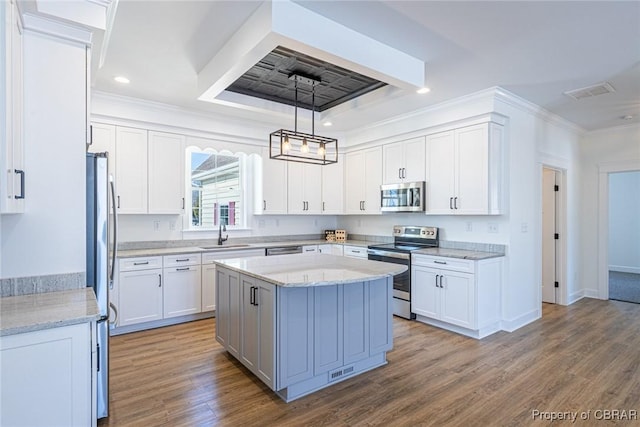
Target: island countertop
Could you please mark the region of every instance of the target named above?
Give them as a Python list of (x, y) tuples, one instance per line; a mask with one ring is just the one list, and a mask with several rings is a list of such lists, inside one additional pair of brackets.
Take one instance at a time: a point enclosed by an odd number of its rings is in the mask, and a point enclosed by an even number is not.
[(238, 258), (213, 261), (217, 265), (284, 287), (302, 287), (323, 286), (368, 281), (396, 275), (404, 272), (408, 269), (407, 265), (402, 265), (369, 260), (324, 254), (297, 254), (266, 257)]

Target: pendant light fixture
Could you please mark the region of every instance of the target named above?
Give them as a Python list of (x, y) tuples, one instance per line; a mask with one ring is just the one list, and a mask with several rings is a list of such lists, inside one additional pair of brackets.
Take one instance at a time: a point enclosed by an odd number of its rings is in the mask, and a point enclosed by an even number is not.
[[(324, 165), (337, 163), (338, 159), (338, 143), (337, 139), (315, 135), (315, 88), (321, 81), (298, 74), (293, 74), (288, 78), (294, 81), (295, 86), (294, 121), (294, 131), (282, 129), (276, 131), (270, 134), (269, 148), (270, 154), (270, 158), (281, 160)], [(298, 132), (297, 121), (298, 88), (299, 84), (306, 84), (311, 86), (312, 98), (312, 125), (311, 134)]]

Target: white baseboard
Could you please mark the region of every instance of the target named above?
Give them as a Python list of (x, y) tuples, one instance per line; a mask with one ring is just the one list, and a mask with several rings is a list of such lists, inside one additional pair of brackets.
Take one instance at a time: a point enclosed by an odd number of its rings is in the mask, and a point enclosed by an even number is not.
[(585, 296), (585, 290), (579, 290), (579, 291), (569, 294), (568, 298), (567, 305), (570, 305), (584, 298)]
[(621, 272), (626, 273), (640, 274), (640, 267), (627, 266), (611, 265), (609, 267), (609, 271)]
[(501, 329), (508, 332), (512, 332), (520, 328), (541, 318), (541, 308), (539, 309), (535, 309), (529, 312), (515, 318), (507, 320), (502, 320), (501, 325)]

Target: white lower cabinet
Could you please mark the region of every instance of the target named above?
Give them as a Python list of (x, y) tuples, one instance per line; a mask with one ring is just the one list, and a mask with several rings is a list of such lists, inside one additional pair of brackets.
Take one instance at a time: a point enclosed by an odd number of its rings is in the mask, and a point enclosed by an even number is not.
[(0, 337), (0, 397), (0, 426), (96, 426), (96, 419), (92, 411), (92, 401), (95, 397), (95, 385), (92, 385), (92, 342), (95, 330), (95, 322), (80, 324)]
[(481, 338), (499, 330), (500, 312), (500, 297), (502, 258), (497, 258), (475, 261), (441, 257), (417, 255), (412, 255), (412, 298), (411, 307), (418, 320), (453, 330), (477, 338)]
[(163, 298), (162, 257), (153, 257), (122, 258), (118, 262), (118, 281), (117, 285), (118, 291), (118, 327), (163, 319)]
[(345, 257), (364, 258), (368, 258), (367, 249), (366, 247), (343, 245), (343, 254)]
[(321, 253), (334, 255), (341, 256), (343, 255), (343, 245), (341, 244), (321, 244), (317, 246), (318, 248), (318, 252)]
[(189, 266), (167, 268), (163, 269), (164, 273), (163, 306), (163, 318), (168, 318), (197, 313), (201, 312), (201, 265), (191, 265)]

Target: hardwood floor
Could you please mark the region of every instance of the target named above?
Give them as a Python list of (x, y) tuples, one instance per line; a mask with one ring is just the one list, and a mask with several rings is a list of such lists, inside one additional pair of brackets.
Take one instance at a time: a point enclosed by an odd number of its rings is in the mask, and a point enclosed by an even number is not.
[[(394, 318), (394, 349), (388, 353), (388, 365), (287, 404), (280, 399), (218, 345), (214, 338), (215, 318), (153, 330), (111, 337), (111, 417), (99, 422), (99, 426), (359, 426), (375, 425), (396, 426), (498, 426), (549, 425), (549, 420), (533, 419), (533, 411), (577, 412), (577, 425), (640, 425), (640, 305), (614, 301), (584, 299), (568, 307), (544, 305), (542, 319), (512, 333), (498, 333), (479, 341), (418, 323)], [(601, 420), (607, 414), (598, 410), (637, 411), (634, 421), (632, 412), (625, 413), (631, 420)], [(580, 421), (581, 411), (590, 411), (588, 421)], [(571, 425), (571, 420), (552, 424)]]

